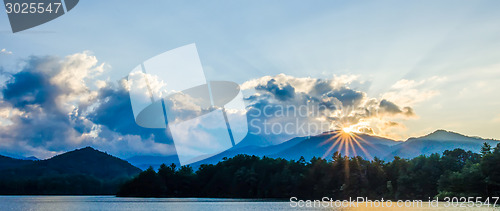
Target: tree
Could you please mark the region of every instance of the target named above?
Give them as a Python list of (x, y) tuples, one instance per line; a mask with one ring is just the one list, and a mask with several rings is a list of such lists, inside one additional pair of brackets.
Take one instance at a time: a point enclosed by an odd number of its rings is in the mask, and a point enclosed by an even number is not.
[(486, 154), (487, 155), (491, 153), (491, 145), (486, 142), (484, 142), (482, 148), (481, 146), (481, 151), (480, 151), (483, 158)]
[(487, 195), (490, 196), (496, 196), (500, 195), (500, 164), (499, 166), (500, 160), (500, 144), (496, 144), (498, 145), (494, 148), (492, 153), (486, 154), (484, 156), (481, 161), (481, 167), (483, 174), (487, 177), (485, 178), (487, 185)]
[(165, 185), (161, 179), (151, 166), (150, 168), (142, 172), (136, 177), (130, 181), (124, 184), (120, 190), (117, 195), (120, 196), (136, 196), (138, 195), (146, 197), (155, 197), (164, 196), (165, 189)]
[(448, 171), (447, 173), (443, 174), (439, 180), (439, 189), (440, 191), (438, 197), (442, 198), (445, 197), (474, 197), (483, 196), (487, 195), (487, 185), (485, 179), (485, 177), (482, 172), (480, 164), (475, 164), (471, 162), (467, 162), (463, 169), (457, 172)]

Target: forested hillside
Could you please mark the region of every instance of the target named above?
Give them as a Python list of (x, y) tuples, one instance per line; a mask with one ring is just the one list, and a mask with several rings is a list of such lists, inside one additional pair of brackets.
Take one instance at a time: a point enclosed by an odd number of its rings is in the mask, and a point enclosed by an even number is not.
[(3, 167), (0, 171), (0, 194), (18, 195), (21, 194), (51, 194), (64, 195), (69, 194), (73, 195), (84, 194), (115, 194), (119, 186), (140, 172), (138, 168), (133, 166), (125, 161), (89, 147), (76, 150), (62, 154), (46, 160), (36, 161), (26, 161), (14, 159), (3, 159), (0, 163)]

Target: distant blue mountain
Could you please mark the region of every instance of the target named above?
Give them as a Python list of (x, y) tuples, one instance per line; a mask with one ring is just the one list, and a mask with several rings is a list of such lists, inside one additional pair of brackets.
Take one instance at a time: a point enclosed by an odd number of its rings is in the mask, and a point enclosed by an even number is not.
[(258, 135), (252, 134), (253, 133), (249, 133), (235, 146), (237, 147), (254, 146), (258, 146), (262, 147), (266, 146), (275, 145), (272, 141), (266, 139), (266, 137)]
[[(333, 147), (332, 146), (338, 138), (334, 137), (340, 133), (339, 131), (331, 131), (316, 136), (300, 137), (294, 138), (280, 144), (267, 146), (253, 146), (249, 143), (253, 138), (258, 140), (257, 136), (253, 135), (249, 138), (245, 138), (248, 142), (242, 146), (238, 144), (237, 146), (221, 153), (197, 162), (191, 164), (192, 167), (197, 168), (202, 164), (215, 164), (221, 161), (225, 158), (229, 158), (239, 154), (255, 155), (261, 157), (283, 158), (289, 160), (297, 160), (303, 157), (307, 160), (309, 160), (313, 157), (323, 157), (329, 159), (332, 157), (334, 152), (338, 151), (340, 147), (340, 143)], [(385, 156), (389, 150), (391, 146), (397, 145), (400, 142), (376, 136), (364, 134), (357, 134), (358, 144), (354, 143), (350, 146), (348, 151), (350, 156), (358, 155), (367, 159), (372, 159), (374, 156), (381, 157)], [(342, 145), (342, 154), (345, 154), (344, 145)], [(331, 146), (333, 148), (329, 150)]]
[[(412, 158), (421, 155), (429, 155), (433, 153), (439, 153), (457, 148), (479, 152), (483, 143), (486, 142), (495, 147), (500, 141), (491, 139), (485, 139), (478, 137), (472, 137), (453, 132), (442, 130), (438, 130), (422, 137), (410, 138), (405, 141), (396, 141), (389, 139), (372, 135), (357, 133), (356, 138), (357, 142), (351, 142), (346, 153), (345, 144), (334, 144), (337, 140), (340, 131), (330, 131), (316, 136), (300, 137), (293, 138), (280, 144), (274, 145), (270, 145), (271, 142), (257, 135), (250, 134), (234, 147), (228, 150), (194, 163), (190, 165), (196, 169), (202, 164), (215, 164), (221, 161), (225, 158), (230, 158), (240, 154), (254, 155), (261, 157), (283, 158), (289, 160), (297, 160), (304, 156), (304, 160), (309, 160), (313, 157), (322, 157), (327, 159), (331, 159), (334, 153), (338, 151), (343, 155), (356, 156), (360, 156), (366, 159), (372, 159), (375, 157), (388, 161), (392, 160), (396, 156), (403, 158)], [(144, 170), (151, 166), (157, 170), (161, 164), (169, 165), (173, 163), (179, 166), (177, 155), (163, 156), (146, 156), (136, 156), (125, 159), (132, 165)], [(0, 156), (0, 161), (5, 160), (5, 162), (0, 162), (0, 169), (11, 168), (28, 164), (39, 159), (34, 157), (18, 159), (14, 159)]]
[(41, 160), (34, 156), (31, 156), (27, 157), (23, 156), (10, 153), (2, 153), (1, 156), (8, 157), (21, 160), (30, 160), (32, 161)]
[(478, 153), (480, 150), (484, 142), (486, 142), (495, 147), (500, 141), (491, 139), (485, 139), (478, 137), (471, 137), (467, 136), (454, 132), (443, 130), (438, 130), (434, 132), (425, 136), (414, 138), (410, 138), (406, 141), (392, 147), (391, 149), (391, 153), (384, 157), (385, 160), (392, 160), (393, 156), (398, 156), (402, 158), (411, 158), (416, 157), (420, 155), (429, 155), (435, 153), (442, 153), (446, 150), (452, 150), (456, 148), (460, 148), (467, 151), (469, 150)]
[(152, 167), (155, 169), (159, 168), (161, 164), (171, 165), (173, 163), (179, 166), (179, 161), (177, 155), (172, 155), (168, 156), (136, 156), (126, 159), (129, 163), (143, 170), (148, 169), (146, 168)]
[[(196, 169), (202, 164), (215, 164), (221, 161), (225, 158), (230, 158), (240, 154), (254, 155), (261, 157), (265, 156), (275, 158), (283, 158), (289, 160), (297, 160), (303, 157), (307, 161), (314, 157), (322, 157), (327, 159), (331, 159), (334, 153), (338, 151), (343, 155), (356, 156), (360, 156), (366, 159), (372, 159), (376, 157), (390, 162), (396, 156), (403, 158), (412, 158), (421, 155), (429, 155), (433, 153), (442, 153), (446, 150), (451, 150), (458, 148), (475, 152), (479, 152), (483, 143), (486, 142), (495, 147), (500, 141), (497, 140), (466, 136), (458, 133), (444, 130), (438, 130), (422, 137), (410, 138), (405, 141), (396, 141), (385, 138), (367, 134), (356, 133), (357, 142), (350, 143), (346, 154), (346, 149), (345, 144), (334, 144), (338, 136), (341, 131), (330, 131), (316, 136), (300, 137), (293, 138), (280, 144), (274, 145), (263, 137), (252, 134), (247, 135), (241, 142), (234, 147), (228, 150), (194, 163), (190, 165)], [(163, 156), (136, 156), (125, 159), (132, 165), (144, 170), (150, 167), (150, 166), (157, 170), (161, 164), (169, 165), (173, 163), (179, 166), (177, 155)], [(0, 156), (0, 160), (6, 160), (6, 162), (1, 162), (0, 169), (19, 166), (38, 160), (36, 157), (16, 157), (17, 159), (8, 158)]]
[(25, 160), (37, 161), (41, 159), (36, 158), (38, 157), (33, 156), (29, 156), (29, 157), (20, 158), (20, 159)]
[(281, 151), (274, 153), (270, 157), (299, 160), (301, 156), (305, 158), (305, 160), (309, 160), (314, 157), (320, 157), (328, 159), (331, 159), (333, 155), (337, 151), (343, 155), (354, 156), (360, 156), (366, 159), (372, 159), (375, 157), (380, 157), (385, 156), (392, 146), (399, 144), (396, 141), (376, 136), (364, 134), (356, 134), (356, 136), (352, 136), (355, 141), (348, 141), (344, 140), (340, 137), (335, 137), (340, 135), (341, 131), (333, 131), (308, 138), (293, 146)]
[[(348, 142), (334, 144), (338, 136), (341, 131), (330, 131), (316, 136), (306, 137), (298, 137), (277, 145), (265, 146), (252, 146), (250, 141), (257, 140), (256, 143), (261, 144), (266, 142), (254, 134), (244, 139), (245, 143), (226, 151), (190, 165), (196, 169), (202, 164), (215, 164), (221, 161), (225, 158), (229, 158), (239, 154), (253, 155), (262, 157), (283, 158), (289, 160), (297, 160), (304, 156), (304, 160), (309, 160), (313, 157), (322, 157), (330, 160), (337, 150), (343, 155), (356, 156), (360, 156), (366, 159), (372, 159), (375, 157), (388, 161), (392, 160), (396, 156), (404, 158), (412, 158), (421, 155), (429, 155), (433, 153), (442, 153), (446, 150), (452, 150), (458, 148), (478, 152), (485, 141), (495, 147), (500, 141), (491, 139), (484, 139), (477, 137), (471, 137), (448, 131), (442, 130), (438, 130), (425, 136), (414, 138), (410, 138), (406, 141), (396, 141), (385, 138), (367, 134), (356, 133), (356, 141), (351, 144)], [(344, 143), (349, 143), (347, 150)]]
[(261, 157), (265, 156), (270, 157), (271, 155), (289, 148), (307, 139), (307, 137), (297, 137), (290, 140), (280, 144), (267, 146), (255, 146), (247, 144), (241, 145), (239, 144), (232, 148), (228, 150), (200, 161), (191, 164), (192, 167), (196, 168), (203, 164), (215, 164), (221, 161), (225, 158), (230, 158), (235, 156), (241, 154), (253, 155)]

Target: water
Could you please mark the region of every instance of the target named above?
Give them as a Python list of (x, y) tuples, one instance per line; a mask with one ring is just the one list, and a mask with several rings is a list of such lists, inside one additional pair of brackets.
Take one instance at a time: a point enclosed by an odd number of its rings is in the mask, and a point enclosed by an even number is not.
[(0, 211), (17, 210), (65, 211), (102, 210), (122, 211), (133, 210), (159, 210), (163, 211), (170, 210), (286, 210), (290, 208), (289, 202), (269, 201), (241, 199), (222, 199), (200, 198), (120, 198), (112, 196), (0, 196)]
[[(0, 196), (0, 211), (17, 210), (65, 211), (96, 210), (115, 210), (117, 211), (138, 210), (232, 210), (288, 210), (292, 209), (290, 202), (288, 201), (250, 200), (246, 199), (222, 199), (200, 198), (119, 198), (112, 196)], [(460, 209), (454, 208), (445, 208), (441, 206), (435, 210), (493, 210), (493, 208), (484, 207), (478, 208), (464, 208)], [(323, 210), (386, 210), (381, 208), (377, 209), (373, 208), (368, 209), (360, 205), (361, 208), (355, 208), (343, 209), (323, 208)], [(430, 210), (427, 203), (423, 203), (423, 208), (412, 208), (407, 210)], [(321, 208), (293, 208), (300, 210), (318, 210)], [(400, 210), (400, 208), (394, 208), (388, 210)]]

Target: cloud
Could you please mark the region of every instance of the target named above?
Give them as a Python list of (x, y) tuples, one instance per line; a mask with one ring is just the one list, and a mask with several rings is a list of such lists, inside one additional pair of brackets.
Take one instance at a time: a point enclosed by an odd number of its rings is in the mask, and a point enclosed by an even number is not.
[(255, 89), (257, 90), (266, 91), (272, 94), (278, 99), (282, 101), (286, 101), (286, 100), (294, 98), (295, 94), (295, 88), (293, 87), (288, 83), (277, 83), (275, 79), (271, 79), (265, 84), (256, 86)]
[(428, 79), (418, 81), (412, 80), (403, 79), (398, 81), (393, 85), (392, 85), (390, 90), (382, 95), (382, 98), (386, 99), (401, 105), (408, 106), (413, 106), (421, 102), (426, 101), (440, 94), (439, 91), (433, 89), (437, 84), (441, 83), (446, 80), (446, 78), (434, 76)]
[[(253, 94), (246, 98), (250, 126), (249, 131), (266, 136), (271, 140), (280, 140), (296, 136), (317, 134), (328, 130), (339, 129), (346, 127), (353, 127), (361, 132), (372, 133), (382, 133), (383, 126), (399, 124), (393, 119), (405, 119), (417, 116), (411, 106), (402, 106), (387, 99), (368, 98), (368, 94), (351, 86), (364, 83), (356, 76), (335, 76), (330, 79), (299, 78), (282, 74), (275, 76), (267, 76), (245, 82), (241, 87), (246, 90), (253, 90)], [(282, 128), (286, 126), (296, 129), (283, 133), (273, 133), (273, 128)], [(306, 129), (296, 128), (306, 124)]]
[(379, 107), (386, 112), (390, 114), (395, 114), (393, 115), (402, 114), (410, 117), (415, 115), (412, 108), (410, 107), (404, 107), (402, 111), (395, 103), (394, 105), (394, 103), (384, 99), (380, 101)]
[(118, 156), (126, 157), (138, 154), (150, 154), (163, 155), (176, 153), (165, 130), (157, 130), (141, 128), (135, 124), (128, 93), (123, 80), (118, 83), (99, 81), (100, 85), (96, 89), (92, 89), (87, 85), (95, 83), (95, 77), (104, 71), (106, 64), (100, 62), (87, 51), (62, 58), (54, 57), (31, 57), (25, 61), (25, 66), (20, 70), (14, 71), (1, 89), (0, 112), (0, 152), (17, 153), (21, 155), (33, 155), (43, 159), (68, 150), (90, 145)]
[(6, 50), (5, 48), (0, 50), (0, 54), (2, 54), (11, 55), (12, 53), (13, 52)]
[[(65, 151), (90, 145), (118, 156), (125, 157), (144, 154), (155, 155), (167, 155), (175, 153), (173, 142), (165, 129), (148, 129), (138, 126), (135, 122), (131, 106), (128, 81), (124, 78), (116, 83), (96, 79), (108, 67), (87, 51), (62, 58), (54, 57), (30, 57), (24, 61), (24, 66), (19, 70), (8, 71), (8, 79), (0, 89), (0, 152), (46, 158)], [(280, 74), (275, 76), (267, 76), (245, 82), (241, 86), (242, 90), (251, 92), (245, 99), (248, 111), (249, 132), (259, 133), (273, 142), (278, 143), (296, 136), (317, 134), (325, 131), (349, 126), (366, 133), (382, 134), (385, 127), (394, 130), (405, 127), (398, 120), (416, 116), (412, 108), (387, 98), (371, 98), (363, 91), (355, 87), (363, 83), (358, 76), (335, 76), (329, 79), (303, 78)], [(185, 111), (177, 111), (179, 115), (193, 115), (192, 112), (203, 112), (196, 106), (189, 106), (193, 101), (179, 96), (173, 100)], [(401, 82), (395, 89), (419, 86)], [(159, 90), (166, 85), (159, 80), (154, 87)], [(228, 109), (229, 114), (241, 112)], [(205, 125), (204, 127), (215, 127), (215, 125)]]

